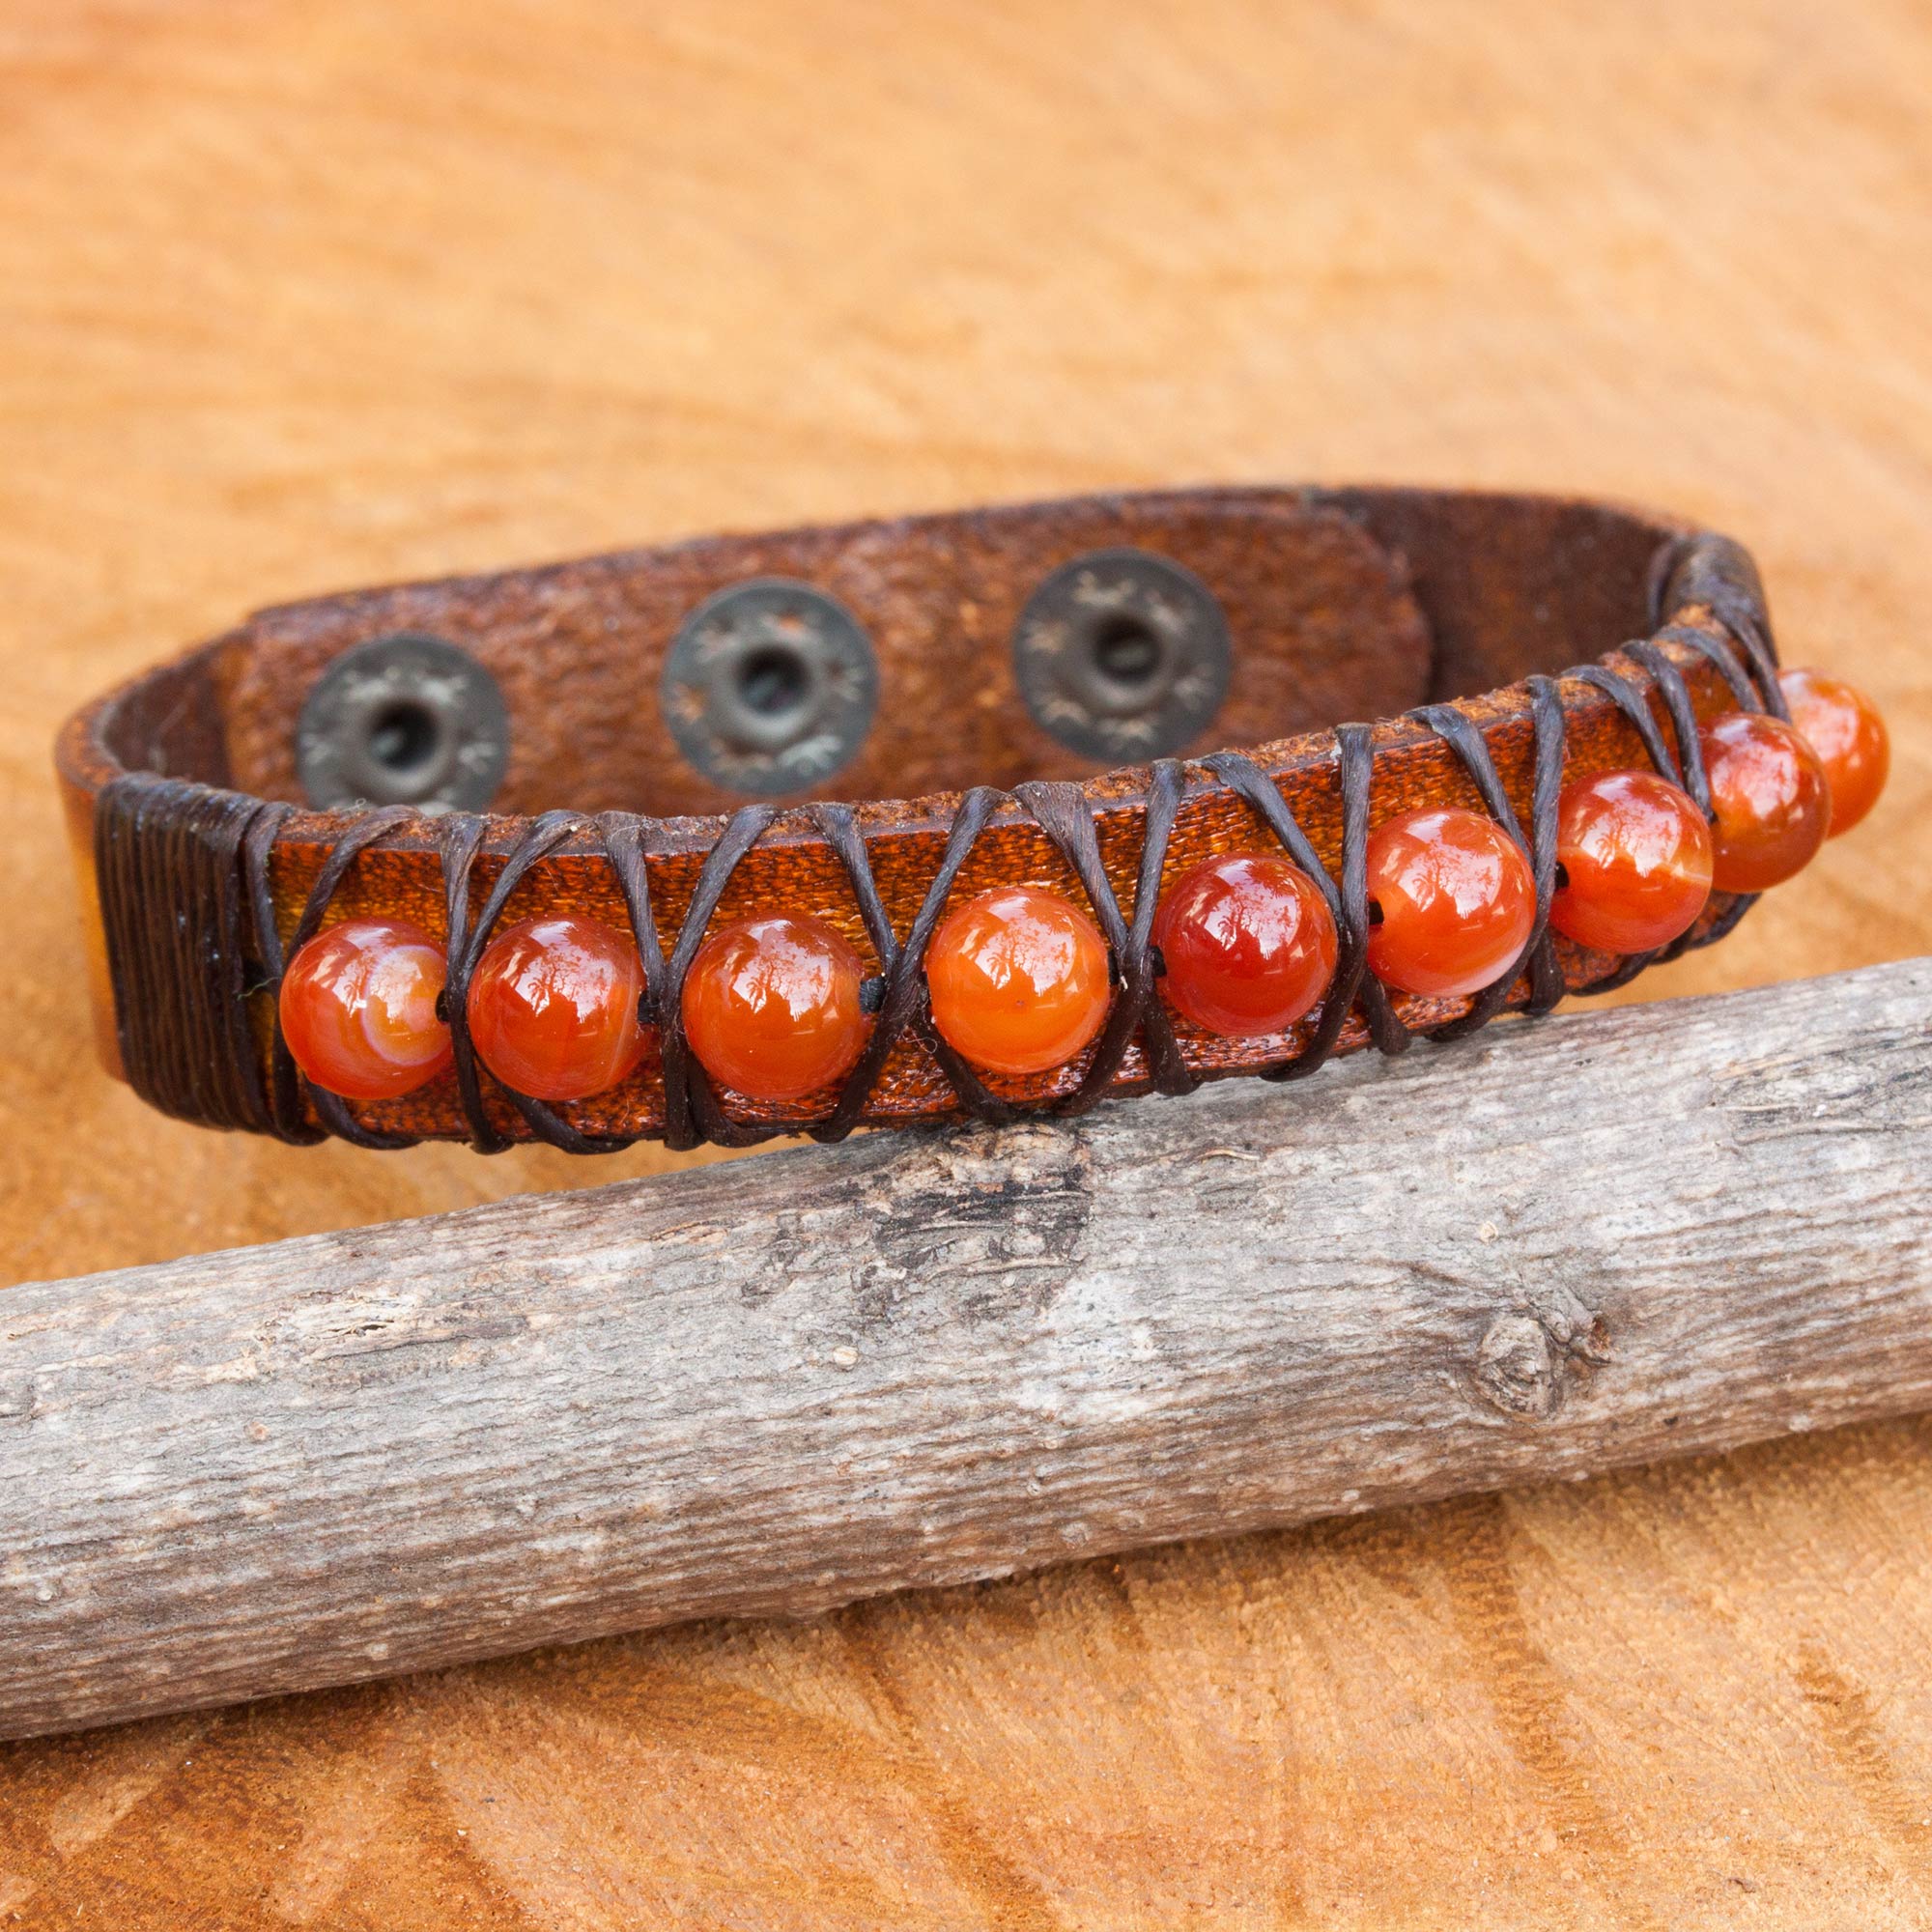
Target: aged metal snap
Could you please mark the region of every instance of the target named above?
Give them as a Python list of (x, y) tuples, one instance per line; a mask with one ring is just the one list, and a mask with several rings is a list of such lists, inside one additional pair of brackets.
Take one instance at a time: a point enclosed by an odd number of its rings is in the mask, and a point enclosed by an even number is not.
[(850, 761), (869, 729), (877, 705), (878, 673), (870, 642), (854, 617), (833, 598), (809, 584), (786, 579), (759, 579), (720, 590), (695, 609), (681, 625), (665, 665), (661, 689), (665, 715), (680, 750), (693, 766), (716, 783), (753, 797), (776, 797), (810, 789)]
[(452, 642), (426, 634), (397, 633), (358, 644), (328, 665), (301, 707), (297, 735), (298, 775), (312, 807), (327, 808), (355, 803), (411, 805), (429, 812), (486, 810), (501, 782), (509, 753), (509, 716), (495, 677), (475, 659)]
[(1217, 602), (1197, 577), (1172, 560), (1136, 548), (1092, 552), (1058, 568), (1035, 590), (1014, 629), (1012, 646), (1016, 680), (1031, 715), (1055, 740), (1086, 757), (1116, 763), (1141, 761), (1178, 752), (1210, 724), (1228, 691), (1232, 653), (1227, 626)]

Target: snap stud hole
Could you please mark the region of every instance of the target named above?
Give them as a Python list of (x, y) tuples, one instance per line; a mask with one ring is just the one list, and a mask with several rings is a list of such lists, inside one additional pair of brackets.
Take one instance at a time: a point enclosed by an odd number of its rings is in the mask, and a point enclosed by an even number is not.
[(1108, 619), (1098, 627), (1091, 643), (1095, 667), (1103, 676), (1123, 687), (1144, 687), (1153, 679), (1160, 666), (1162, 647), (1156, 633), (1136, 617), (1122, 614)]
[(799, 710), (805, 701), (810, 682), (810, 670), (798, 653), (781, 645), (767, 645), (749, 654), (741, 663), (737, 672), (740, 697), (752, 710), (772, 720)]
[(437, 721), (427, 708), (412, 701), (401, 701), (385, 707), (373, 719), (369, 731), (369, 752), (372, 758), (384, 769), (401, 777), (430, 764), (437, 754), (440, 734)]

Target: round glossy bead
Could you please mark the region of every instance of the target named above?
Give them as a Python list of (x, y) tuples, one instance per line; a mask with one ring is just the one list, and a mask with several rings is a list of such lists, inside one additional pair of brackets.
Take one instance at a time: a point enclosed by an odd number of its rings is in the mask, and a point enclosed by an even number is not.
[(636, 1068), (644, 1052), (645, 1035), (637, 1010), (644, 983), (642, 965), (630, 936), (587, 916), (558, 915), (526, 920), (498, 933), (485, 951), (470, 980), (466, 1008), (472, 1041), (486, 1067), (510, 1088), (537, 1099), (556, 1102), (585, 1098), (615, 1087)]
[(769, 917), (738, 921), (709, 935), (692, 962), (681, 998), (684, 1026), (692, 1050), (713, 1080), (753, 1098), (776, 1101), (799, 1099), (844, 1076), (859, 1058), (869, 1027), (862, 1005), (863, 960), (834, 928), (811, 917)]
[(1822, 766), (1832, 800), (1828, 837), (1837, 837), (1862, 820), (1880, 796), (1889, 772), (1889, 733), (1882, 717), (1866, 696), (1853, 686), (1809, 668), (1796, 668), (1780, 673), (1779, 682), (1796, 728), (1808, 744)]
[(300, 948), (283, 974), (278, 1002), (281, 1032), (298, 1065), (316, 1086), (352, 1099), (392, 1098), (412, 1092), (440, 1073), (452, 1058), (449, 1029), (437, 1015), (437, 1002), (446, 980), (444, 950), (414, 924), (400, 920), (350, 919), (318, 934)]
[(1609, 953), (1636, 953), (1662, 947), (1689, 928), (1708, 901), (1713, 874), (1713, 843), (1705, 817), (1684, 790), (1649, 771), (1618, 770), (1577, 780), (1563, 791), (1558, 806), (1557, 857), (1563, 879), (1551, 901), (1550, 924), (1580, 944)]
[(1457, 808), (1424, 808), (1387, 821), (1371, 835), (1366, 855), (1368, 895), (1380, 915), (1368, 939), (1368, 965), (1378, 979), (1398, 989), (1433, 998), (1476, 993), (1501, 977), (1520, 956), (1535, 923), (1535, 893), (1531, 871), (1517, 843), (1489, 817)]
[(1161, 984), (1164, 996), (1183, 1015), (1215, 1034), (1236, 1037), (1275, 1034), (1293, 1025), (1319, 1002), (1336, 971), (1338, 945), (1335, 923), (1324, 896), (1312, 879), (1286, 860), (1263, 855), (1234, 855), (1201, 862), (1175, 883), (1161, 900), (1152, 931), (1166, 969)]
[(1018, 1075), (1041, 1072), (1070, 1061), (1098, 1034), (1105, 1020), (1110, 995), (1107, 948), (1094, 923), (1063, 896), (1031, 888), (1001, 888), (984, 893), (952, 914), (934, 935), (924, 961), (933, 1021), (941, 1035), (965, 1059), (982, 1069)]
[(1832, 810), (1824, 770), (1810, 748), (1792, 726), (1767, 715), (1732, 711), (1714, 720), (1699, 734), (1714, 810), (1714, 887), (1727, 893), (1758, 893), (1791, 878), (1810, 861), (1826, 837)]

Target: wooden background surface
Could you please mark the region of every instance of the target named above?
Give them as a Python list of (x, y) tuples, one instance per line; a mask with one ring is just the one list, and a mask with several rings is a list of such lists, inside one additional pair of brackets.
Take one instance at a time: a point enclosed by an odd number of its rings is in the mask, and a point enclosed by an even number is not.
[[(45, 748), (61, 714), (106, 680), (280, 596), (702, 530), (1110, 485), (1307, 476), (1546, 486), (1640, 497), (1737, 530), (1763, 558), (1789, 657), (1852, 671), (1889, 705), (1900, 758), (1882, 812), (1718, 951), (1647, 982), (1674, 993), (1932, 951), (1932, 893), (1920, 848), (1932, 787), (1932, 17), (1915, 5), (1263, 4), (617, 4), (540, 0), (0, 0), (0, 802), (9, 813), (7, 1023), (0, 1035), (0, 1264), (7, 1279), (65, 1273), (646, 1171), (659, 1159), (288, 1151), (165, 1124), (94, 1070)], [(872, 1605), (810, 1627), (709, 1628), (0, 1752), (0, 1922), (162, 1927), (434, 1927), (1922, 1926), (1932, 1905), (1932, 1425), (1907, 1423), (1607, 1481), (1057, 1571), (1033, 1581)]]

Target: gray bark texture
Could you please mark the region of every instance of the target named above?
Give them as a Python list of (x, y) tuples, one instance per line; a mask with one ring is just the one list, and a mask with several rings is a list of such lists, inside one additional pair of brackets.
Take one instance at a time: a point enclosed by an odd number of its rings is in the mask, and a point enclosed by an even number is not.
[(1121, 1103), (1077, 1122), (867, 1138), (645, 1180), (9, 1291), (0, 1296), (0, 1735), (31, 1734), (396, 1672), (700, 1616), (810, 1613), (875, 1593), (984, 1577), (1170, 1538), (1217, 1535), (1696, 1452), (1932, 1406), (1932, 959), (1743, 994), (1498, 1025), (1472, 1041), (1343, 1063), (1303, 1086), (1229, 1083), (1186, 1100)]

